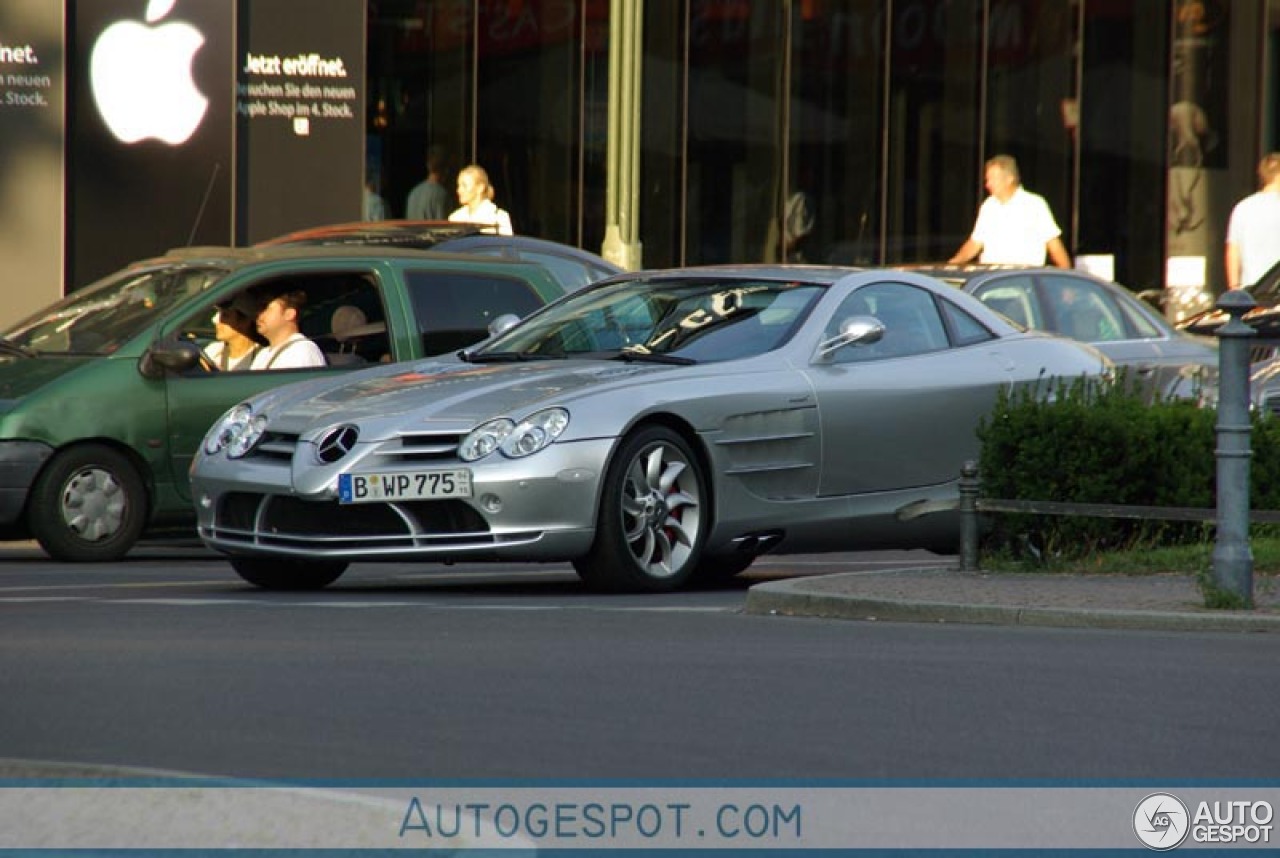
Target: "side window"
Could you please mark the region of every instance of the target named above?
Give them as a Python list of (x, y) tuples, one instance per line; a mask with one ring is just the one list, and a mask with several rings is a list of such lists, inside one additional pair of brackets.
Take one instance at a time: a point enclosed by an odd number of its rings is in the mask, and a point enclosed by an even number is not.
[[(269, 345), (257, 323), (258, 316), (274, 296), (287, 295), (301, 303), (297, 310), (297, 331), (320, 348), (327, 366), (350, 366), (391, 359), (384, 311), (377, 275), (368, 271), (308, 271), (289, 274), (255, 282), (231, 294), (223, 293), (188, 318), (179, 328), (178, 336), (200, 344), (210, 367), (224, 371), (248, 371), (257, 352)], [(272, 369), (300, 368), (305, 364), (283, 360)], [(281, 351), (282, 358), (291, 352)]]
[(502, 314), (513, 314), (523, 317), (542, 306), (543, 302), (531, 286), (519, 279), (494, 275), (464, 273), (453, 271), (411, 271), (406, 274), (409, 293), (425, 355), (443, 354), (470, 346), (488, 337), (488, 325)]
[(606, 269), (598, 269), (586, 262), (556, 253), (505, 244), (489, 244), (468, 239), (463, 242), (458, 251), (500, 258), (533, 262), (545, 268), (558, 283), (568, 292), (576, 291), (613, 273)]
[(583, 265), (573, 260), (552, 254), (535, 251), (522, 251), (522, 256), (546, 268), (557, 281), (562, 284), (566, 291), (575, 291), (589, 284), (602, 276), (590, 271)]
[(1131, 307), (1122, 302), (1117, 302), (1117, 307), (1130, 328), (1138, 338), (1149, 339), (1155, 339), (1165, 336), (1165, 332), (1154, 322), (1135, 307)]
[(874, 316), (885, 326), (885, 333), (878, 343), (842, 348), (835, 356), (835, 362), (844, 363), (916, 355), (948, 348), (946, 331), (932, 295), (926, 290), (900, 283), (878, 283), (861, 288), (845, 299), (829, 321), (823, 339), (835, 336), (843, 322), (851, 316)]
[(313, 275), (297, 278), (308, 295), (307, 305), (301, 314), (301, 332), (312, 339), (322, 349), (330, 366), (348, 366), (392, 360), (384, 307), (376, 274), (351, 272), (336, 274)]
[(968, 346), (994, 339), (994, 334), (981, 323), (967, 312), (946, 299), (940, 299), (938, 303), (941, 308), (943, 316), (951, 333), (952, 342), (958, 346)]
[(1045, 326), (1038, 310), (1034, 285), (1030, 276), (1012, 276), (1001, 278), (995, 282), (984, 285), (975, 291), (975, 296), (990, 308), (1024, 328), (1041, 329)]
[(1075, 339), (1092, 343), (1120, 340), (1126, 337), (1124, 322), (1116, 306), (1101, 286), (1083, 278), (1045, 276), (1042, 281), (1045, 296), (1052, 319), (1049, 329)]

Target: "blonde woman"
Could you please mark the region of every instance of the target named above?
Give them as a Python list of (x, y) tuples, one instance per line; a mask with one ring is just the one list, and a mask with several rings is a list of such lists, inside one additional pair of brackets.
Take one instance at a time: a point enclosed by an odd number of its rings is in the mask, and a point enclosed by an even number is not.
[(481, 166), (475, 164), (464, 167), (458, 174), (456, 189), (461, 206), (449, 215), (449, 221), (471, 223), (485, 227), (485, 231), (502, 235), (514, 235), (510, 215), (493, 202), (494, 190), (489, 181), (487, 173)]

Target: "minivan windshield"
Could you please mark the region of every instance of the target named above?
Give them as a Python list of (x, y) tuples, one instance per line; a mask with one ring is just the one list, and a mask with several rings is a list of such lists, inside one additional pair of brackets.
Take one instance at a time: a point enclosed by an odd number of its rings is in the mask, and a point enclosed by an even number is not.
[(756, 356), (778, 347), (788, 340), (824, 289), (815, 284), (734, 278), (702, 278), (615, 281), (574, 294), (554, 304), (472, 352), (462, 352), (463, 359), (476, 362), (577, 357), (632, 359), (659, 359), (671, 363), (710, 362)]
[(226, 268), (213, 265), (184, 263), (134, 267), (118, 272), (68, 296), (1, 333), (0, 337), (12, 348), (30, 353), (54, 353), (96, 355), (110, 354), (179, 304), (209, 287), (226, 273)]

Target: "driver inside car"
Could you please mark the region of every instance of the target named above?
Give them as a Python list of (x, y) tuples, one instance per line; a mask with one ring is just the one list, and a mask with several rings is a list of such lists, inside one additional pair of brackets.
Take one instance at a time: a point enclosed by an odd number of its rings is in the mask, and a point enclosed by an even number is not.
[(207, 370), (230, 371), (248, 371), (262, 347), (255, 329), (257, 316), (261, 308), (249, 293), (242, 293), (230, 301), (216, 306), (213, 318), (215, 340), (203, 349), (201, 357), (201, 366)]

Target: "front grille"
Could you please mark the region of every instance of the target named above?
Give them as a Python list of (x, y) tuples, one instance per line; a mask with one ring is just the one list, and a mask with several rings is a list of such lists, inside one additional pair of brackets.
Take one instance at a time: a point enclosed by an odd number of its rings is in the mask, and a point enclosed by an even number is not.
[(266, 506), (262, 519), (262, 530), (269, 534), (287, 534), (303, 536), (382, 536), (405, 534), (408, 530), (405, 521), (393, 511), (392, 506), (387, 504), (361, 504), (341, 505), (336, 502), (314, 503), (288, 497), (277, 496), (271, 498)]
[(245, 458), (271, 459), (286, 461), (291, 461), (299, 440), (299, 435), (295, 434), (274, 432), (267, 431)]
[(452, 460), (456, 459), (457, 447), (465, 436), (457, 433), (415, 433), (400, 436), (397, 444), (393, 442), (382, 446), (379, 452), (387, 457), (404, 462), (430, 462)]
[(1272, 345), (1258, 345), (1250, 348), (1250, 362), (1256, 364), (1271, 359), (1276, 355), (1277, 347)]
[[(343, 505), (336, 501), (312, 502), (290, 497), (231, 492), (221, 500), (214, 529), (224, 540), (258, 544), (339, 550), (406, 550), (436, 547), (479, 547), (498, 544), (482, 516), (467, 503), (457, 500), (423, 501)], [(513, 539), (537, 538), (535, 533)]]
[(263, 496), (259, 494), (243, 493), (229, 493), (222, 498), (218, 512), (219, 526), (239, 530), (253, 530), (257, 510)]

